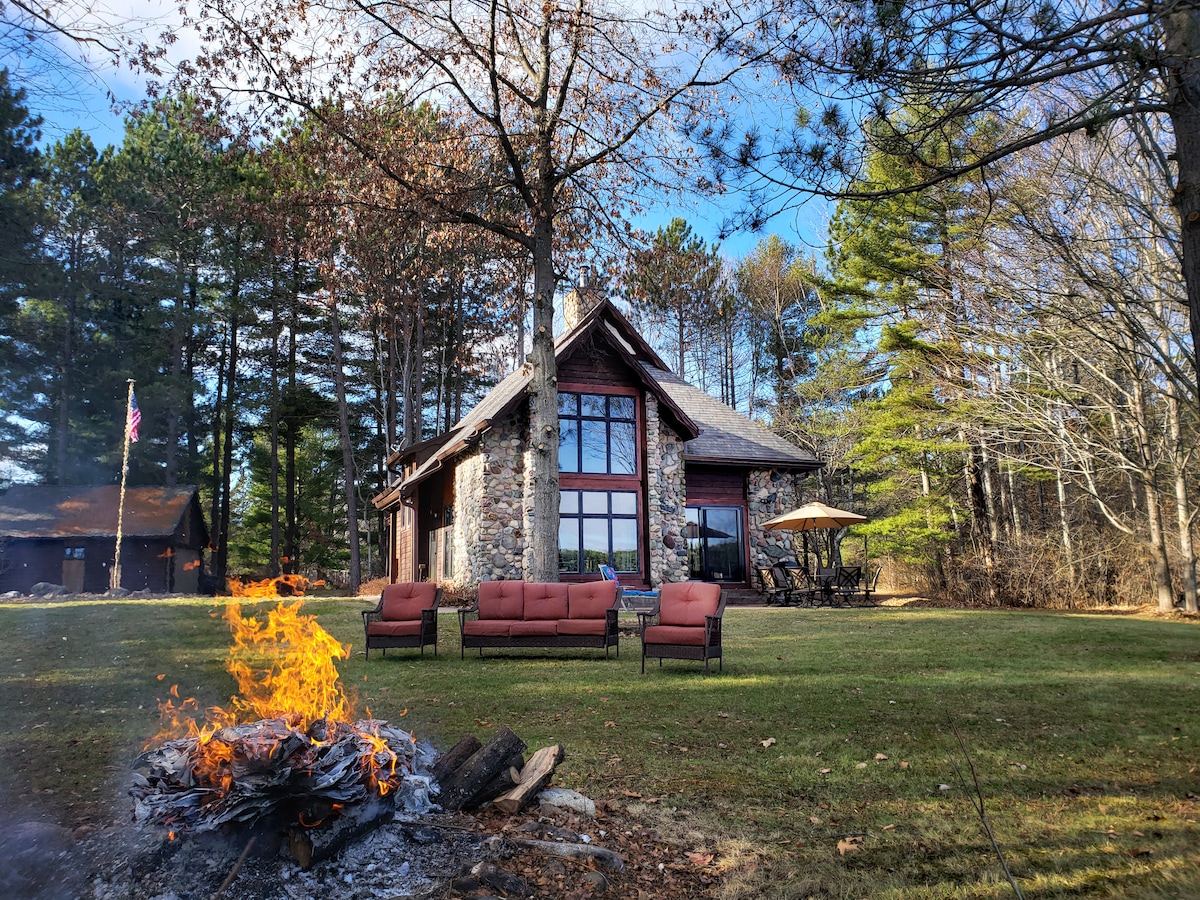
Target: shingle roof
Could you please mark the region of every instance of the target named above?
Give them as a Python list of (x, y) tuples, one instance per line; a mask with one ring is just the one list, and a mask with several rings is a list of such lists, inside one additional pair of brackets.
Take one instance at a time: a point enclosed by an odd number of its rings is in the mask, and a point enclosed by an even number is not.
[(648, 363), (642, 363), (645, 370), (701, 429), (699, 436), (686, 442), (684, 448), (684, 460), (717, 464), (748, 464), (760, 466), (811, 469), (819, 468), (820, 463), (810, 455), (768, 429), (669, 372)]
[[(0, 500), (0, 537), (28, 538), (49, 537), (116, 537), (120, 485), (91, 486), (15, 485)], [(130, 537), (157, 537), (173, 535), (197, 489), (193, 486), (135, 487), (127, 489), (122, 527), (122, 535)]]

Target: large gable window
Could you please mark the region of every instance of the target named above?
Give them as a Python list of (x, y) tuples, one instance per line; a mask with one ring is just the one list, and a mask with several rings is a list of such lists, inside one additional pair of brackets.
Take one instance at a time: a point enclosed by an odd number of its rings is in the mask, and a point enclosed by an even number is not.
[(633, 397), (567, 392), (559, 392), (560, 445), (559, 450), (559, 470), (564, 473), (622, 475), (637, 475), (635, 404)]
[(639, 572), (637, 491), (561, 490), (560, 495), (560, 574), (591, 574), (599, 572), (600, 565), (606, 564), (621, 572)]

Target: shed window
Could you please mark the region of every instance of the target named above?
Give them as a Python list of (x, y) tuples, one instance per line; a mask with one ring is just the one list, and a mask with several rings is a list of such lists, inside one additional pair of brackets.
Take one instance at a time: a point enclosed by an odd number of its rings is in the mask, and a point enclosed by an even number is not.
[(64, 559), (72, 559), (81, 560), (85, 558), (85, 548), (81, 546), (67, 546), (65, 549)]

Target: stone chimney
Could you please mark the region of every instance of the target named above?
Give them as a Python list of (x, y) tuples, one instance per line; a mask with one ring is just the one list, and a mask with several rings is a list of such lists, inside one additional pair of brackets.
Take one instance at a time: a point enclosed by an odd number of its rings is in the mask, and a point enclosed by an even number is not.
[(567, 332), (574, 330), (583, 319), (605, 299), (604, 289), (599, 286), (594, 278), (591, 266), (583, 266), (575, 286), (565, 297), (563, 303), (564, 322)]

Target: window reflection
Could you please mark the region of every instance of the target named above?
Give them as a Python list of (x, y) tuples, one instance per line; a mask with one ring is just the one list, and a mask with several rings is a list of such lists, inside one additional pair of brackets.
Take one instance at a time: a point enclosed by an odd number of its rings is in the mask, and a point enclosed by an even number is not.
[(633, 397), (593, 394), (559, 393), (560, 434), (559, 463), (561, 473), (636, 475), (638, 471), (637, 452), (636, 402)]
[(586, 574), (598, 572), (601, 564), (610, 564), (619, 572), (639, 572), (638, 492), (632, 491), (562, 490), (560, 502), (560, 527), (559, 531), (560, 571), (569, 574)]

